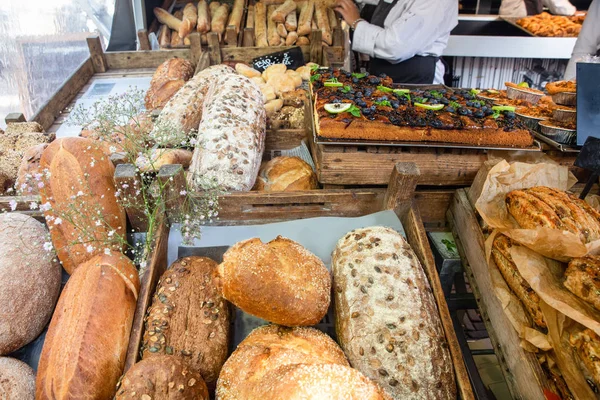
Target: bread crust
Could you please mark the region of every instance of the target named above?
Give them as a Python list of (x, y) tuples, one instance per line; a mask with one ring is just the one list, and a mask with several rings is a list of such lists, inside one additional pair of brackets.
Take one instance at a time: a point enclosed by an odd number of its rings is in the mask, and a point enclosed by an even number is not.
[(588, 256), (581, 258), (575, 258), (569, 262), (568, 267), (565, 272), (565, 277), (564, 286), (574, 294), (590, 304), (595, 308), (600, 310), (600, 256)]
[(156, 70), (153, 76), (148, 90), (145, 97), (145, 108), (150, 111), (155, 109), (164, 107), (170, 99), (194, 74), (194, 69), (192, 64), (186, 60), (178, 58), (172, 58), (162, 63)]
[(16, 359), (8, 357), (0, 357), (0, 399), (14, 400), (33, 400), (35, 396), (35, 375), (33, 370), (25, 363)]
[(579, 332), (571, 333), (570, 338), (570, 343), (575, 349), (581, 360), (591, 376), (596, 385), (600, 385), (600, 337), (593, 331), (589, 329), (584, 330)]
[(115, 394), (115, 387), (123, 370), (140, 284), (137, 271), (131, 261), (121, 253), (112, 252), (108, 255), (104, 254), (98, 255), (86, 262), (72, 274), (61, 295), (47, 332), (38, 367), (36, 383), (36, 400), (84, 399), (109, 399)]
[(260, 170), (255, 188), (260, 191), (274, 192), (279, 191), (292, 191), (313, 190), (318, 188), (318, 183), (317, 178), (311, 166), (298, 157), (279, 156), (266, 163)]
[(401, 235), (392, 229), (381, 227), (370, 227), (351, 231), (339, 240), (332, 257), (335, 301), (335, 323), (338, 340), (353, 367), (379, 384), (389, 396), (399, 399), (456, 399), (456, 389), (452, 362), (437, 308), (428, 280), (415, 254)]
[(143, 400), (147, 399), (168, 400), (209, 400), (209, 393), (207, 387), (200, 373), (190, 367), (180, 356), (161, 355), (148, 359), (142, 360), (129, 369), (122, 379), (117, 389), (116, 400)]
[(218, 269), (224, 297), (243, 310), (248, 313), (271, 322), (287, 326), (308, 326), (317, 324), (325, 315), (330, 303), (331, 276), (322, 261), (299, 244), (289, 239), (279, 236), (266, 244), (256, 237), (240, 242), (231, 247), (223, 256), (223, 260)]
[(212, 277), (218, 264), (209, 258), (201, 257), (184, 257), (174, 262), (159, 280), (151, 306), (148, 310), (141, 349), (143, 359), (165, 354), (181, 356), (193, 369), (201, 373), (208, 387), (214, 389), (220, 371), (227, 357), (230, 329), (231, 315), (228, 303), (220, 294)]

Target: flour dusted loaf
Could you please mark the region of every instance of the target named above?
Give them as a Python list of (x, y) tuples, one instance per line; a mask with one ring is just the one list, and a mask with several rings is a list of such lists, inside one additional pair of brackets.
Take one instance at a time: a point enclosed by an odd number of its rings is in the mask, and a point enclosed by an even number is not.
[(155, 72), (150, 83), (150, 87), (147, 92), (145, 98), (145, 108), (150, 111), (158, 108), (162, 108), (194, 74), (194, 69), (192, 64), (186, 60), (178, 58), (172, 58), (162, 63)]
[(209, 395), (207, 387), (200, 373), (190, 367), (180, 356), (161, 355), (140, 361), (127, 371), (118, 386), (115, 400), (146, 400), (150, 399), (159, 400), (209, 400)]
[(266, 244), (256, 237), (240, 242), (231, 247), (223, 256), (223, 262), (218, 266), (219, 283), (223, 296), (245, 312), (274, 323), (287, 326), (308, 326), (316, 324), (325, 316), (330, 303), (331, 276), (322, 261), (299, 244), (289, 239), (279, 236)]
[(318, 189), (318, 182), (316, 176), (311, 166), (298, 157), (293, 157), (281, 156), (273, 159), (266, 163), (261, 169), (256, 184), (256, 190), (272, 192), (279, 191), (297, 191)]
[(33, 400), (35, 396), (35, 375), (33, 371), (28, 365), (21, 361), (8, 357), (0, 357), (0, 399), (7, 400)]
[(115, 393), (115, 387), (123, 371), (130, 333), (140, 286), (138, 272), (130, 260), (118, 251), (96, 256), (76, 269), (68, 281), (60, 297), (47, 332), (38, 367), (36, 383), (36, 400), (44, 400), (111, 399)]
[(220, 370), (227, 357), (231, 316), (228, 302), (221, 296), (212, 278), (218, 264), (206, 257), (186, 257), (178, 260), (165, 272), (158, 283), (151, 307), (146, 318), (142, 349), (144, 359), (164, 354), (181, 356), (192, 368), (200, 373), (209, 387), (214, 389)]
[(235, 74), (224, 74), (215, 79), (205, 101), (202, 120), (198, 128), (198, 136), (188, 176), (188, 185), (199, 190), (202, 180), (213, 179), (225, 190), (232, 191), (248, 191), (253, 187), (259, 170), (264, 148), (266, 120), (265, 108), (260, 90), (256, 84), (244, 76)]
[[(50, 227), (51, 237), (59, 259), (67, 272), (71, 274), (79, 265), (89, 260), (97, 254), (102, 253), (112, 240), (116, 249), (121, 247), (116, 238), (125, 238), (126, 222), (125, 212), (118, 202), (115, 193), (114, 174), (115, 168), (96, 140), (74, 137), (57, 139), (43, 151), (39, 166), (45, 177), (45, 185), (40, 191), (42, 205), (46, 203), (51, 207), (43, 212)], [(109, 236), (110, 230), (115, 232)]]
[(456, 399), (456, 390), (451, 358), (447, 345), (433, 294), (426, 276), (415, 254), (401, 235), (392, 229), (383, 227), (370, 227), (351, 231), (340, 239), (333, 253), (332, 264), (334, 277), (335, 321), (338, 340), (349, 360), (351, 365), (376, 382), (394, 399)]
[(256, 387), (261, 388), (261, 379), (270, 372), (278, 368), (295, 364), (338, 364), (344, 366), (349, 366), (345, 356), (341, 349), (330, 337), (314, 328), (302, 327), (291, 328), (275, 325), (266, 325), (258, 328), (251, 332), (239, 345), (224, 365), (218, 380), (216, 395), (219, 400), (226, 400), (247, 399)]
[(47, 231), (43, 225), (31, 217), (17, 213), (5, 213), (0, 215), (0, 355), (11, 353), (35, 339), (45, 327), (52, 315), (60, 289), (61, 279), (61, 271), (60, 266), (52, 261), (53, 255), (44, 249), (44, 244), (47, 239)]

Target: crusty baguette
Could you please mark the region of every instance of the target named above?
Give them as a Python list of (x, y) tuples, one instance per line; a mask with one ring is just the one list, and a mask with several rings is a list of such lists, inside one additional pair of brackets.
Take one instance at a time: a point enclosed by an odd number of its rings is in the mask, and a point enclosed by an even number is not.
[(322, 40), (329, 45), (332, 45), (332, 34), (329, 22), (328, 10), (323, 4), (319, 2), (320, 3), (316, 3), (315, 13), (315, 17), (317, 24), (318, 28), (322, 31)]
[(286, 38), (286, 46), (292, 46), (296, 43), (298, 39), (298, 35), (297, 32), (293, 31), (291, 32), (289, 32)]
[(61, 295), (47, 332), (38, 367), (36, 385), (36, 400), (94, 399), (112, 399), (115, 393), (115, 387), (123, 371), (130, 333), (140, 286), (138, 272), (132, 262), (123, 254), (116, 252), (96, 256), (77, 268), (68, 281)]
[(332, 256), (332, 266), (335, 285), (335, 324), (338, 340), (352, 366), (376, 382), (394, 399), (456, 399), (456, 389), (451, 357), (433, 294), (426, 275), (411, 247), (399, 233), (392, 229), (384, 227), (370, 227), (351, 231), (339, 240)]
[(165, 10), (156, 6), (153, 11), (156, 17), (159, 22), (168, 26), (172, 30), (179, 31), (182, 23), (181, 19), (179, 19), (169, 13)]
[(212, 17), (211, 24), (211, 32), (216, 32), (219, 36), (219, 41), (221, 38), (224, 33), (226, 28), (226, 24), (229, 12), (229, 4), (222, 4), (216, 11)]
[(287, 15), (285, 22), (285, 27), (288, 32), (296, 31), (297, 29), (297, 15), (295, 11)]
[(168, 48), (170, 47), (171, 37), (171, 30), (168, 26), (164, 25), (160, 25), (158, 37), (159, 37), (159, 47), (162, 48)]
[(193, 30), (195, 28), (198, 18), (198, 11), (196, 7), (193, 3), (187, 3), (183, 10), (183, 14), (182, 23), (178, 32), (180, 37), (183, 38), (187, 37)]
[(235, 26), (236, 35), (240, 30), (242, 17), (244, 9), (245, 0), (235, 0), (233, 6), (229, 19), (227, 26)]
[(209, 10), (208, 9), (208, 5), (207, 0), (199, 0), (197, 8), (198, 12), (197, 27), (196, 26), (197, 31), (201, 33), (201, 34), (205, 34), (209, 32), (211, 27)]
[(214, 16), (217, 10), (221, 5), (221, 3), (217, 1), (214, 1), (209, 3), (209, 8), (211, 20)]
[(301, 9), (298, 20), (297, 29), (298, 35), (301, 36), (310, 34), (312, 30), (312, 23), (315, 6), (315, 0), (309, 0), (304, 3)]
[(281, 38), (287, 38), (288, 33), (283, 23), (278, 23), (277, 26), (277, 32)]
[[(277, 24), (271, 18), (267, 18), (267, 39), (269, 46), (280, 46), (281, 38), (277, 31)], [(268, 6), (267, 11), (267, 15), (270, 16), (274, 11), (276, 6)]]
[(227, 357), (230, 323), (229, 305), (220, 294), (213, 279), (213, 274), (218, 264), (206, 257), (185, 257), (176, 261), (161, 277), (147, 315), (142, 346), (142, 358), (147, 358), (162, 354), (171, 354), (183, 357), (192, 368), (200, 372), (208, 387), (214, 389), (221, 368)]
[[(174, 48), (183, 47), (184, 45), (184, 38), (179, 35), (179, 30), (172, 30), (171, 35), (171, 47)], [(176, 18), (181, 19), (183, 16), (183, 10), (179, 9), (172, 15)], [(180, 27), (183, 26), (183, 22), (180, 26)]]
[(261, 1), (256, 3), (254, 9), (255, 15), (254, 20), (255, 42), (256, 47), (268, 47), (269, 44), (267, 38), (267, 6)]
[(310, 39), (306, 36), (299, 36), (296, 42), (296, 43), (298, 46), (309, 45), (310, 43)]
[(295, 13), (296, 9), (296, 3), (292, 0), (286, 0), (285, 2), (274, 10), (272, 14), (270, 13), (270, 17), (274, 22), (279, 23), (284, 23), (288, 14)]
[(283, 4), (286, 0), (260, 0), (260, 3), (262, 3), (266, 6), (275, 5), (279, 5)]

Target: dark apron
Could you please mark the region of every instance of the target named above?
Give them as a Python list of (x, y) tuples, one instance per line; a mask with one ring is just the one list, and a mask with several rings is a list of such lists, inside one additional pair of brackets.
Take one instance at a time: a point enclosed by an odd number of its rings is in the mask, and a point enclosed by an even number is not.
[[(394, 64), (386, 60), (371, 57), (368, 69), (370, 74), (375, 75), (379, 75), (383, 73), (392, 78), (395, 83), (429, 84), (433, 83), (435, 77), (436, 65), (439, 58), (434, 56), (416, 56), (399, 63)], [(385, 20), (391, 10), (396, 4), (398, 0), (394, 0), (390, 3), (380, 0), (376, 6), (372, 5), (365, 5), (361, 13), (361, 17), (372, 24), (383, 28)]]
[(527, 15), (536, 15), (542, 13), (543, 9), (543, 5), (542, 0), (524, 0), (525, 5), (526, 7)]

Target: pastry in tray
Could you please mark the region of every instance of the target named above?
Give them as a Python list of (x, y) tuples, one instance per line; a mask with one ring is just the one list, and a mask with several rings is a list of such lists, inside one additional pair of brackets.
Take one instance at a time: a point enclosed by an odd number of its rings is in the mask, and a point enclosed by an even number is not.
[(565, 92), (572, 93), (576, 92), (576, 81), (557, 81), (555, 82), (551, 82), (546, 85), (546, 90), (548, 94), (552, 95)]
[(554, 120), (555, 119), (550, 119), (546, 121), (544, 121), (544, 125), (550, 127), (569, 130), (576, 130), (576, 121), (567, 122)]
[(577, 37), (582, 27), (583, 18), (577, 17), (555, 16), (543, 11), (541, 14), (527, 17), (517, 20), (517, 24), (537, 36), (552, 37)]
[(516, 89), (532, 93), (539, 94), (543, 94), (543, 92), (539, 90), (525, 86), (524, 86), (510, 82), (505, 82), (505, 84), (507, 87)]
[(397, 89), (390, 78), (347, 73), (340, 70), (327, 69), (316, 71), (311, 78), (312, 83), (311, 88), (314, 100), (314, 116), (317, 135), (322, 138), (348, 140), (394, 141), (455, 143), (484, 146), (527, 147), (533, 145), (533, 138), (515, 114), (514, 109), (498, 106), (493, 106), (491, 102), (477, 99), (477, 92), (469, 90), (453, 90), (442, 88), (435, 90), (411, 89)]

